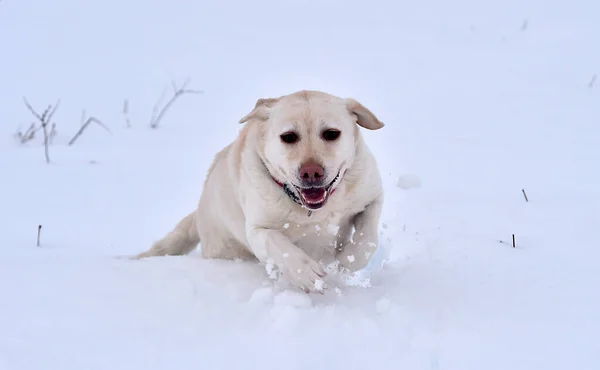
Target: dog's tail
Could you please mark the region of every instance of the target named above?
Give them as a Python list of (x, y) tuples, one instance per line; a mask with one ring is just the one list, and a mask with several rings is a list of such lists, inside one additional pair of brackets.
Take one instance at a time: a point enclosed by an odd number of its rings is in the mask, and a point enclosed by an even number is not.
[(155, 256), (176, 255), (185, 255), (192, 251), (198, 244), (200, 240), (195, 221), (196, 216), (194, 211), (181, 220), (175, 227), (174, 229), (161, 239), (155, 242), (148, 251), (141, 253), (134, 257), (134, 259), (138, 259)]

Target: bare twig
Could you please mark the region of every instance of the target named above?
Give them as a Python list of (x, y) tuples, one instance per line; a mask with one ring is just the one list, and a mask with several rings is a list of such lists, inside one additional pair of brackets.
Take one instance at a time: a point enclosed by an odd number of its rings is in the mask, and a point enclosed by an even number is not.
[(522, 189), (522, 192), (526, 201), (527, 202), (528, 202), (528, 198), (526, 193), (524, 189)]
[(32, 122), (30, 126), (23, 133), (21, 130), (17, 131), (16, 136), (19, 140), (21, 144), (23, 144), (29, 141), (34, 139), (35, 137), (36, 132), (40, 130), (42, 126), (37, 126), (35, 122)]
[[(515, 248), (516, 248), (515, 237), (514, 233), (513, 235), (512, 233), (512, 247)], [(511, 245), (511, 244), (503, 240), (499, 240), (498, 239), (499, 243), (504, 244)]]
[[(107, 131), (112, 134), (112, 133), (101, 121), (94, 117), (89, 117), (85, 122), (71, 140), (69, 141), (68, 146), (71, 146), (82, 134), (87, 127), (92, 123), (96, 123)], [(82, 114), (82, 119), (85, 119), (85, 110), (83, 116)]]
[[(189, 77), (182, 85), (179, 89), (173, 80), (172, 83), (173, 91), (173, 95), (171, 98), (160, 111), (157, 116), (158, 106), (159, 102), (155, 105), (152, 118), (150, 122), (150, 128), (157, 128), (161, 120), (164, 116), (172, 104), (176, 101), (178, 97), (184, 94), (203, 94), (204, 92), (200, 90), (195, 90), (186, 88), (190, 82)], [(159, 101), (162, 100), (162, 95), (161, 98)]]
[(129, 102), (126, 98), (124, 101), (123, 110), (123, 112), (122, 110), (125, 119), (126, 127), (130, 128), (131, 127), (130, 120), (128, 115), (129, 111)]
[(40, 244), (40, 240), (42, 225), (38, 225), (37, 240), (37, 245), (39, 248)]
[(60, 103), (60, 98), (54, 106), (50, 105), (48, 107), (41, 115), (37, 113), (29, 103), (25, 97), (23, 97), (24, 102), (27, 107), (32, 114), (40, 121), (41, 125), (44, 135), (44, 142), (46, 162), (50, 164), (49, 149), (49, 139), (47, 127), (48, 123), (50, 122)]
[(160, 97), (156, 103), (153, 108), (152, 114), (150, 122), (154, 122), (158, 113), (160, 103), (161, 103), (164, 98), (167, 91), (167, 90), (166, 86), (162, 91)]
[(50, 144), (53, 144), (54, 139), (57, 135), (56, 123), (53, 122), (51, 128), (49, 135), (49, 140)]

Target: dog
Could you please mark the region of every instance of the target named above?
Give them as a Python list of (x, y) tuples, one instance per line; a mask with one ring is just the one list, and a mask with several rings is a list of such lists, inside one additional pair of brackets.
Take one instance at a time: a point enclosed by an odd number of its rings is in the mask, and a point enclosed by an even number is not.
[(325, 271), (323, 264), (334, 262), (347, 271), (354, 272), (365, 268), (378, 245), (378, 227), (383, 201), (382, 181), (376, 161), (362, 137), (360, 129), (377, 130), (385, 126), (372, 112), (353, 98), (342, 98), (320, 91), (303, 90), (275, 98), (259, 98), (253, 110), (239, 121), (243, 126), (235, 140), (217, 153), (208, 171), (196, 210), (186, 216), (165, 236), (135, 258), (188, 254), (199, 244), (203, 258), (257, 260), (286, 278), (288, 282), (308, 293), (323, 292)]

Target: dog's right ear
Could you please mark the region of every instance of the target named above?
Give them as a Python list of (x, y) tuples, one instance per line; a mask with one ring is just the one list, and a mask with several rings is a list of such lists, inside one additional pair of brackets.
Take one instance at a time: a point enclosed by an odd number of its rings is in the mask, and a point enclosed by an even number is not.
[(269, 116), (269, 109), (274, 106), (274, 104), (278, 102), (280, 98), (262, 98), (257, 101), (253, 110), (247, 115), (240, 119), (239, 123), (244, 123), (252, 119), (266, 120)]

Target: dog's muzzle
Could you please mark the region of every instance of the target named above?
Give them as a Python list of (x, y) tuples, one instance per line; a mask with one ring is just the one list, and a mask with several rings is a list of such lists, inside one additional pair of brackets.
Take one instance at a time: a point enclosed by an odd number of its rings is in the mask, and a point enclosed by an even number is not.
[(329, 197), (336, 190), (338, 181), (341, 177), (341, 168), (335, 177), (328, 185), (319, 187), (308, 187), (304, 188), (293, 185), (296, 191), (299, 196), (302, 205), (310, 210), (314, 210), (322, 208), (326, 204)]
[(341, 179), (348, 169), (345, 169), (342, 175), (342, 170), (340, 169), (335, 177), (328, 185), (320, 187), (312, 187), (304, 188), (291, 184), (284, 183), (278, 180), (271, 174), (267, 166), (263, 163), (264, 167), (275, 183), (277, 183), (284, 191), (289, 198), (299, 205), (308, 209), (308, 216), (310, 217), (313, 211), (321, 208), (326, 204), (328, 199), (335, 191)]

